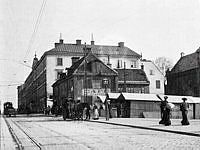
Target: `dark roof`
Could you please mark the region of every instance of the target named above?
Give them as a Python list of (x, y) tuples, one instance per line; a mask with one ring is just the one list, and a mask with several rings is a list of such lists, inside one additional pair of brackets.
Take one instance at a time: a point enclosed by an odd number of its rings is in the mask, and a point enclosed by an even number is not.
[(71, 66), (68, 70), (67, 76), (69, 76), (67, 77), (71, 76), (78, 67), (84, 60), (84, 57), (83, 57), (80, 59)]
[[(87, 47), (90, 47), (92, 51), (93, 54), (98, 55), (105, 55), (120, 56), (118, 55), (125, 56), (130, 56), (141, 57), (141, 56), (129, 48), (124, 46), (125, 47), (114, 46), (96, 45), (87, 45)], [(75, 44), (61, 44), (46, 52), (46, 54), (50, 55), (59, 54), (59, 53), (63, 55), (64, 54), (76, 54), (83, 55), (83, 49), (85, 45), (83, 44), (79, 45)]]
[[(147, 76), (146, 76), (145, 72), (141, 69), (125, 69), (125, 77), (126, 81), (143, 81), (148, 82)], [(115, 69), (118, 73), (118, 80), (120, 81), (124, 81), (124, 69)]]
[(198, 56), (199, 48), (196, 52), (185, 56), (181, 57), (179, 60), (172, 69), (171, 72), (172, 73), (182, 72), (193, 69), (198, 68)]
[[(97, 61), (102, 63), (103, 64), (108, 67), (107, 65), (106, 65), (97, 57), (91, 52), (90, 52), (84, 57), (83, 57), (73, 64), (68, 70), (67, 76), (70, 77), (78, 68), (82, 63), (85, 63), (82, 61), (86, 60), (87, 64), (89, 62), (96, 61), (97, 63)], [(110, 68), (111, 70), (115, 72), (116, 75), (118, 73), (114, 70)]]

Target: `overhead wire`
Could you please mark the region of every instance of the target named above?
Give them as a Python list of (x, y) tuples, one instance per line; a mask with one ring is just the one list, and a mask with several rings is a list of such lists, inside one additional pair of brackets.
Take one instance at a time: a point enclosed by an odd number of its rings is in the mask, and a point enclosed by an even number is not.
[(38, 28), (40, 24), (43, 13), (46, 5), (47, 0), (43, 0), (39, 13), (35, 24), (34, 27), (34, 29), (28, 44), (28, 49), (27, 47), (26, 53), (24, 57), (24, 61), (26, 59), (31, 50), (31, 48), (34, 42), (36, 35), (36, 34), (38, 30)]

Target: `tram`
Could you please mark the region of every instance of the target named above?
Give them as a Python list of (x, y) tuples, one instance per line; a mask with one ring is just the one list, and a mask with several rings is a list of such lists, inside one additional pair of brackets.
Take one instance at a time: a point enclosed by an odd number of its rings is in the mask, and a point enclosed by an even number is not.
[(13, 106), (12, 102), (5, 102), (4, 105), (4, 115), (11, 117), (11, 116), (15, 116), (16, 117), (17, 110), (16, 112), (16, 110)]

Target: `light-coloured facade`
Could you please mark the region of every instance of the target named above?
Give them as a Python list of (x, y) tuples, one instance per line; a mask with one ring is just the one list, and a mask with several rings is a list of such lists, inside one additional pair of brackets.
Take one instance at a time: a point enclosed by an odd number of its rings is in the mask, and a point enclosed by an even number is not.
[(140, 61), (141, 65), (142, 67), (143, 65), (143, 68), (150, 83), (149, 88), (149, 93), (154, 94), (164, 94), (164, 86), (165, 78), (163, 74), (159, 69), (153, 62), (149, 60), (144, 60), (144, 59)]
[[(132, 50), (124, 46), (124, 42), (120, 42), (114, 46), (95, 45), (93, 40), (91, 41), (91, 45), (87, 45), (81, 44), (81, 40), (76, 40), (76, 44), (65, 44), (61, 38), (59, 43), (55, 43), (55, 48), (45, 52), (42, 56), (39, 61), (37, 60), (34, 64), (31, 72), (27, 78), (24, 84), (24, 90), (23, 97), (17, 101), (23, 101), (24, 98), (26, 102), (24, 105), (29, 106), (30, 104), (35, 108), (34, 112), (41, 112), (47, 106), (48, 100), (52, 99), (51, 97), (53, 94), (53, 90), (52, 86), (55, 81), (59, 78), (59, 72), (65, 72), (67, 67), (68, 69), (72, 64), (72, 57), (78, 57), (80, 58), (84, 56), (83, 50), (85, 46), (91, 48), (92, 53), (98, 57), (99, 59), (112, 68), (124, 68), (124, 64), (126, 64), (126, 68), (129, 69), (139, 68), (139, 62), (141, 56)], [(36, 60), (36, 58), (33, 59)]]

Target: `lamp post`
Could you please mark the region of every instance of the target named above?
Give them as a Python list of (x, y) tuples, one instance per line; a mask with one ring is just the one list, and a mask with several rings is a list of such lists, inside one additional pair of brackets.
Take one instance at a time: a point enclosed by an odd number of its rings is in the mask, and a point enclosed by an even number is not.
[(109, 102), (110, 102), (109, 97), (107, 92), (108, 80), (109, 79), (105, 78), (103, 79), (103, 83), (105, 87), (105, 96), (106, 94), (105, 104), (106, 118), (107, 122), (109, 119), (109, 106), (108, 108)]

